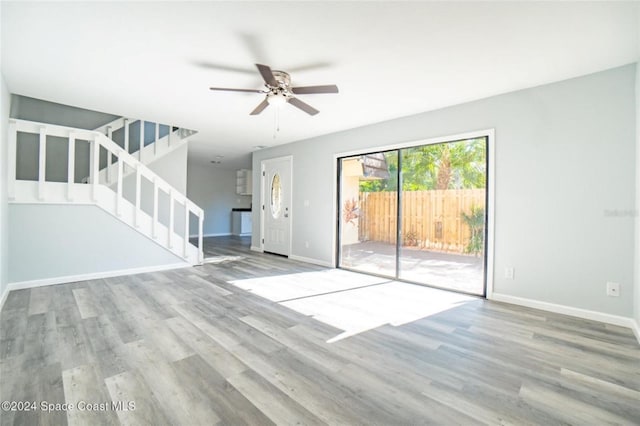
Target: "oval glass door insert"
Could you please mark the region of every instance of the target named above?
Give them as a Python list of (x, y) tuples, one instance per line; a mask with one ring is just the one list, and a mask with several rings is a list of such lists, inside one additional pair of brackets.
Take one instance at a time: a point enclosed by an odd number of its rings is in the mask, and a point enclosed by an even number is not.
[(277, 172), (272, 178), (271, 187), (271, 191), (270, 210), (273, 218), (277, 220), (280, 216), (282, 208), (282, 193), (280, 176)]

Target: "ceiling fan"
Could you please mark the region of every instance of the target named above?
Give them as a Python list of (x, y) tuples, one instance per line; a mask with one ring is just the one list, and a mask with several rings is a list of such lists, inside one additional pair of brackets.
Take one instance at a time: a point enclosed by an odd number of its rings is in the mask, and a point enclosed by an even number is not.
[(293, 95), (312, 94), (338, 93), (338, 89), (336, 85), (324, 85), (300, 87), (290, 87), (290, 75), (284, 71), (272, 70), (268, 65), (256, 64), (257, 68), (265, 82), (265, 89), (260, 90), (250, 89), (241, 89), (210, 87), (210, 90), (221, 91), (247, 92), (265, 94), (265, 98), (249, 115), (255, 115), (259, 114), (269, 105), (280, 105), (288, 103), (311, 115), (316, 115), (319, 111)]

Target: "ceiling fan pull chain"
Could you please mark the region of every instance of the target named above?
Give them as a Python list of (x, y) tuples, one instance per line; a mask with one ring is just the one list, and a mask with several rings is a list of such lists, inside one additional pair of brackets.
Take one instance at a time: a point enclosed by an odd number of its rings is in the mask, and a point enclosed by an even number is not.
[(274, 124), (273, 139), (276, 139), (276, 135), (277, 121), (277, 109), (278, 108), (274, 109)]
[(279, 108), (275, 107), (277, 108), (274, 108), (274, 126), (273, 139), (276, 139), (277, 135), (277, 133), (279, 130)]

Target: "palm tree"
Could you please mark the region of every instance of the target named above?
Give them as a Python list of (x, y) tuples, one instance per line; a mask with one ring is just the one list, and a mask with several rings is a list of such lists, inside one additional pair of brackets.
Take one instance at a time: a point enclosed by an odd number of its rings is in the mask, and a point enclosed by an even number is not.
[(403, 174), (403, 190), (416, 190), (472, 188), (483, 188), (486, 184), (485, 168), (486, 160), (485, 138), (479, 138), (457, 142), (428, 145), (403, 150), (402, 164)]
[[(413, 148), (402, 149), (402, 190), (411, 191), (439, 189), (484, 188), (486, 184), (486, 138), (477, 138), (463, 141), (426, 145)], [(364, 192), (397, 191), (397, 180), (396, 175), (398, 164), (397, 151), (389, 151), (385, 155), (390, 178), (365, 181), (360, 182), (360, 190)]]
[(474, 254), (476, 257), (483, 253), (484, 249), (484, 236), (485, 214), (484, 207), (478, 206), (472, 206), (469, 214), (462, 212), (461, 215), (462, 220), (469, 226), (471, 233), (465, 252)]

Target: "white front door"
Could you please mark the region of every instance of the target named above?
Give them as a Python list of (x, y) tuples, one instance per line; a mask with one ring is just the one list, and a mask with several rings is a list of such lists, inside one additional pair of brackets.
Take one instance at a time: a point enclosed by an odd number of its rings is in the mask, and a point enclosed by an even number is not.
[(292, 198), (291, 191), (292, 186), (291, 181), (291, 157), (286, 157), (262, 161), (262, 193), (263, 239), (263, 251), (288, 256), (290, 255), (291, 221), (291, 202)]

